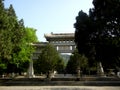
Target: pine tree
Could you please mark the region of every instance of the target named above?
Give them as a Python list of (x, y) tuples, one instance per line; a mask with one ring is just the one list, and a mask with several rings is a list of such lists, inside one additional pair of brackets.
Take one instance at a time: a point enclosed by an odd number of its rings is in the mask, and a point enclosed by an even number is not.
[[(75, 41), (77, 45), (77, 47), (79, 51), (79, 53), (84, 53), (88, 58), (91, 63), (95, 62), (93, 61), (101, 62), (105, 69), (112, 68), (116, 69), (119, 68), (120, 60), (120, 54), (119, 56), (120, 50), (120, 14), (120, 0), (93, 0), (93, 3), (94, 7), (90, 9), (90, 12), (88, 16), (87, 16), (84, 13), (84, 17), (86, 16), (86, 18), (86, 19), (82, 18), (83, 17), (79, 14), (77, 18), (76, 17), (75, 29), (76, 27), (75, 36)], [(82, 12), (81, 14), (83, 15)], [(87, 21), (85, 20), (87, 19)], [(109, 65), (108, 63), (109, 61)]]

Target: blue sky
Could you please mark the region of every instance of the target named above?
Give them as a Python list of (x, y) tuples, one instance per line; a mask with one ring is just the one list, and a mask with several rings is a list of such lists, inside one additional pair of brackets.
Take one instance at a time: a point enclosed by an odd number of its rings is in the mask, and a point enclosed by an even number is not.
[(16, 14), (18, 17), (18, 19), (24, 19), (24, 23), (26, 27), (31, 27), (37, 29), (37, 31), (36, 33), (39, 40), (40, 41), (45, 41), (44, 34), (47, 33), (52, 33), (50, 32), (57, 33), (73, 33), (75, 30), (73, 26), (73, 25), (76, 21), (75, 18), (78, 14), (79, 11), (82, 10), (87, 13), (88, 13), (89, 9), (93, 7), (92, 2), (92, 0), (5, 0), (4, 3), (6, 8), (8, 8), (10, 4), (12, 4), (15, 10)]

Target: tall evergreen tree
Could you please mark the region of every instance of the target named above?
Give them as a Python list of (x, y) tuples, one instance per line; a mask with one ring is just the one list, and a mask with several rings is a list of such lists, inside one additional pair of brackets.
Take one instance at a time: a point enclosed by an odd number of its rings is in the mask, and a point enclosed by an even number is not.
[[(94, 40), (94, 41), (96, 44), (96, 59), (100, 61), (102, 61), (103, 65), (107, 68), (115, 68), (119, 67), (120, 61), (119, 56), (120, 58), (119, 52), (120, 54), (120, 42), (119, 44), (120, 40), (120, 1), (118, 0), (93, 0), (93, 3), (94, 7), (95, 8), (91, 9), (90, 14), (90, 18), (92, 18), (96, 24), (95, 23), (96, 27), (96, 34), (93, 34), (97, 37)], [(109, 65), (108, 63), (109, 61)]]
[[(8, 32), (7, 34), (8, 24), (8, 18), (6, 12), (6, 8), (5, 10), (3, 0), (0, 0), (0, 68), (2, 73), (3, 69), (6, 69), (7, 67), (6, 62), (9, 62), (7, 61), (11, 59), (11, 54), (10, 56), (11, 52), (11, 48), (10, 50), (11, 46), (10, 37), (9, 38), (10, 34)], [(7, 46), (8, 44), (9, 46), (10, 47)]]
[[(120, 54), (119, 56), (120, 50), (120, 15), (120, 1), (118, 0), (93, 0), (93, 2), (94, 8), (90, 9), (90, 12), (87, 18), (88, 18), (88, 20), (85, 24), (84, 21), (80, 15), (79, 15), (76, 20), (75, 27), (76, 28), (75, 35), (75, 41), (77, 45), (78, 49), (81, 54), (81, 52), (84, 53), (90, 60), (90, 57), (98, 62), (102, 62), (104, 67), (104, 68), (108, 69), (109, 68), (113, 68), (117, 69), (118, 66), (119, 68), (120, 60)], [(81, 19), (82, 23), (79, 23)], [(82, 33), (83, 31), (84, 33), (84, 34)], [(109, 61), (109, 65), (108, 63)]]
[(95, 27), (92, 25), (94, 25), (92, 21), (89, 17), (90, 16), (85, 13), (86, 12), (80, 11), (77, 17), (76, 18), (76, 23), (74, 25), (75, 29), (76, 27), (75, 34), (75, 42), (77, 46), (77, 48), (80, 54), (83, 54), (88, 57), (89, 61), (88, 59), (89, 63), (90, 68), (91, 67), (95, 67), (96, 65), (95, 57), (96, 51), (95, 52), (94, 42), (92, 42), (92, 38), (95, 36), (92, 35), (94, 32), (95, 31), (93, 27)]
[[(12, 5), (10, 5), (10, 7), (6, 9), (4, 6), (3, 0), (0, 0), (0, 73), (6, 72), (7, 73), (26, 71), (24, 70), (27, 69), (27, 68), (31, 53), (32, 53), (33, 49), (31, 49), (31, 47), (29, 43), (32, 42), (35, 42), (37, 38), (36, 38), (36, 34), (35, 33), (33, 29), (33, 31), (31, 30), (28, 31), (24, 26), (24, 22), (23, 19), (19, 20), (18, 19), (16, 15), (15, 11)], [(36, 39), (32, 40), (34, 39), (31, 39), (31, 41), (27, 38), (34, 38)], [(30, 32), (34, 32), (34, 33), (29, 36)]]

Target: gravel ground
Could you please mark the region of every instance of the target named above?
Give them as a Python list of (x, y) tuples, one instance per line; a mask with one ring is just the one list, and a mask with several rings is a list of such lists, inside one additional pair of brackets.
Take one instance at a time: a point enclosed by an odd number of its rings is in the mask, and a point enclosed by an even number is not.
[(116, 86), (0, 86), (0, 90), (120, 90), (120, 86), (114, 87)]

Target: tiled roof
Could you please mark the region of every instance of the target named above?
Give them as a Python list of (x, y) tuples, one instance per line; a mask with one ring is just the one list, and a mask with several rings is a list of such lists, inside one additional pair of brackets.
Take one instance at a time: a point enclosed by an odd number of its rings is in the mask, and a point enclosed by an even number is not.
[(44, 35), (47, 40), (50, 39), (56, 39), (69, 38), (74, 39), (74, 33), (49, 33), (51, 34), (46, 34)]

